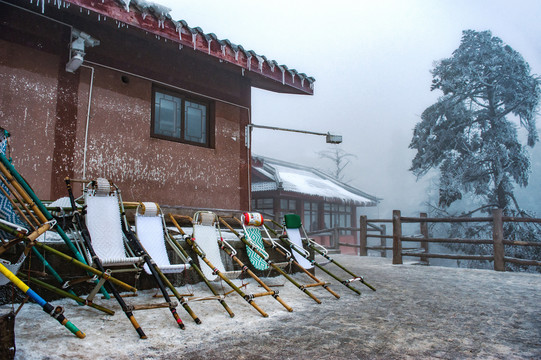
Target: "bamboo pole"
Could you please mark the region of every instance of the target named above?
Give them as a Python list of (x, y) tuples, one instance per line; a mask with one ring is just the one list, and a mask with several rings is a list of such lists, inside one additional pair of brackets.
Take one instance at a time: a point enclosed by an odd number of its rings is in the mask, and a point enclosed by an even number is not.
[(129, 291), (136, 293), (137, 289), (134, 287), (106, 274), (105, 272), (92, 267), (86, 264), (82, 263), (76, 259), (40, 242), (36, 242), (35, 245), (62, 258), (68, 262), (96, 275), (100, 278), (104, 278), (108, 281), (113, 283)]
[[(235, 230), (225, 222), (223, 222), (241, 241), (259, 256), (267, 262), (267, 264), (283, 276), (300, 290), (313, 299), (316, 303), (320, 304), (321, 302), (316, 296), (309, 291), (306, 289), (311, 286), (300, 284), (273, 262), (269, 260), (265, 260), (265, 256), (261, 253), (259, 249), (252, 244), (243, 236)], [(336, 297), (339, 298), (340, 296), (328, 287), (326, 283), (322, 282), (313, 275), (307, 270), (292, 258), (294, 257), (288, 258), (282, 250), (277, 247), (272, 246), (274, 250), (278, 252), (288, 260), (293, 262), (293, 264), (315, 281)], [(240, 220), (235, 217), (232, 217), (240, 224), (242, 224)], [(263, 239), (263, 240), (268, 246), (268, 242)]]
[[(54, 219), (30, 187), (5, 156), (0, 152), (0, 170), (4, 175), (8, 181), (15, 189), (18, 194), (23, 198), (24, 202), (28, 203), (30, 208), (38, 218), (40, 222), (46, 223), (50, 221), (54, 221)], [(55, 221), (52, 226), (57, 232), (63, 240), (77, 260), (86, 265), (86, 261), (63, 230)], [(102, 287), (100, 290), (108, 300), (110, 297), (106, 290)]]
[[(217, 293), (203, 273), (197, 265), (180, 244), (179, 242), (170, 235), (169, 238), (175, 247), (188, 261), (192, 268), (196, 271), (199, 276), (205, 283), (210, 290), (227, 312), (232, 319), (235, 315), (223, 298)], [(170, 219), (173, 224), (181, 234), (184, 238), (186, 235), (178, 223), (175, 219), (173, 214), (169, 214)]]
[[(325, 258), (328, 262), (333, 263), (354, 277), (353, 279), (347, 280), (342, 279), (330, 271), (325, 268), (320, 264), (316, 261), (311, 259), (307, 259), (315, 266), (322, 271), (352, 291), (361, 296), (361, 292), (349, 284), (354, 281), (360, 281), (374, 291), (377, 290), (369, 284), (365, 282), (363, 278), (352, 273), (333, 259), (326, 254), (326, 252), (321, 251), (319, 248), (311, 244), (307, 238), (308, 245), (310, 248)], [(300, 254), (286, 236), (279, 236), (279, 238), (289, 246), (291, 247), (292, 251), (296, 251), (298, 253), (302, 256), (304, 254)], [(264, 226), (276, 236), (278, 236), (277, 232), (272, 229), (268, 225), (264, 224)], [(281, 225), (272, 220), (271, 220), (275, 225), (280, 226)]]
[(264, 317), (268, 317), (268, 314), (259, 307), (253, 300), (250, 296), (246, 294), (238, 287), (218, 269), (209, 261), (205, 254), (201, 252), (197, 246), (194, 238), (186, 238), (187, 243), (191, 246), (196, 253), (214, 272), (217, 275), (225, 282), (246, 301), (251, 305)]
[[(106, 284), (109, 288), (125, 314), (141, 339), (146, 339), (147, 337), (135, 318), (132, 312), (123, 299), (113, 283), (108, 281)], [(101, 272), (105, 272), (105, 270), (100, 259), (96, 254), (92, 246), (90, 236), (86, 226), (81, 219), (79, 212), (74, 212), (77, 226), (81, 232), (82, 237), (85, 243), (87, 249), (94, 260), (95, 265)], [(76, 208), (75, 201), (71, 186), (69, 177), (66, 177), (65, 180), (72, 207)]]
[(64, 326), (79, 338), (84, 338), (86, 335), (81, 331), (64, 316), (62, 307), (58, 306), (56, 308), (42, 298), (16, 276), (0, 262), (0, 272), (9, 280), (22, 291), (31, 298), (42, 307), (43, 311), (47, 313), (57, 320), (61, 324)]
[(293, 310), (288, 304), (284, 302), (282, 298), (265, 283), (248, 268), (230, 249), (223, 245), (222, 244), (221, 249), (223, 250), (240, 266), (242, 270), (255, 280), (258, 284), (266, 290), (266, 292), (255, 294), (248, 295), (255, 297), (260, 297), (268, 295), (272, 295), (272, 297), (278, 301), (287, 311), (292, 312)]
[(40, 280), (29, 276), (28, 280), (37, 285), (57, 294), (61, 296), (70, 298), (82, 304), (89, 306), (105, 313), (109, 315), (114, 315), (115, 313), (114, 311), (96, 304), (92, 302), (55, 287)]

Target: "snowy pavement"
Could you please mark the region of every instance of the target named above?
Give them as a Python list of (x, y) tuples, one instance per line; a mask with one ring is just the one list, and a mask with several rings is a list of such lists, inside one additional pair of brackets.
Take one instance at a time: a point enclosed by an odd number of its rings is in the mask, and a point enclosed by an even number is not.
[[(115, 300), (99, 300), (100, 304), (117, 311), (112, 317), (90, 308), (78, 306), (69, 301), (57, 301), (52, 304), (64, 306), (66, 317), (87, 334), (85, 339), (78, 339), (48, 316), (36, 304), (26, 304), (16, 318), (16, 359), (250, 359), (383, 359), (422, 358), (541, 359), (541, 274), (503, 273), (493, 271), (405, 265), (392, 265), (390, 259), (336, 255), (336, 259), (351, 267), (377, 289), (377, 293), (355, 282), (363, 293), (360, 297), (340, 284), (334, 283), (331, 287), (343, 297), (338, 300), (322, 288), (313, 291), (323, 302), (319, 305), (282, 278), (265, 278), (267, 284), (284, 285), (278, 287), (282, 299), (295, 309), (290, 314), (272, 297), (257, 298), (256, 302), (270, 315), (265, 319), (235, 293), (225, 298), (236, 315), (231, 319), (217, 301), (193, 302), (191, 306), (203, 323), (197, 326), (181, 307), (176, 308), (186, 325), (186, 330), (180, 330), (167, 309), (136, 311), (135, 316), (149, 338), (140, 340)], [(125, 299), (130, 304), (157, 302), (151, 296), (154, 291), (143, 291), (138, 297)], [(180, 293), (211, 294), (201, 283), (194, 286), (179, 288)], [(250, 283), (246, 292), (260, 292), (262, 288)], [(305, 275), (295, 274), (297, 280), (304, 281)], [(322, 279), (331, 280), (317, 272)]]

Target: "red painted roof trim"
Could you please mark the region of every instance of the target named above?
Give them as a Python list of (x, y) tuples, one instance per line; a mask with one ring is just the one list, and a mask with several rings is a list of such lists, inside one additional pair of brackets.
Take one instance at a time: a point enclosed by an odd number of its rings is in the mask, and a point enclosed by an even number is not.
[(189, 27), (185, 21), (173, 21), (169, 14), (160, 14), (154, 13), (148, 9), (149, 13), (143, 12), (135, 4), (131, 4), (128, 12), (120, 0), (96, 0), (92, 1), (84, 0), (64, 0), (64, 3), (72, 4), (95, 13), (118, 21), (119, 28), (127, 25), (138, 28), (163, 38), (220, 60), (237, 66), (243, 69), (243, 74), (253, 80), (253, 85), (260, 88), (278, 92), (304, 94), (313, 95), (315, 79), (288, 67), (284, 65), (279, 65), (273, 60), (268, 60), (265, 56), (259, 55), (252, 50), (246, 51), (242, 46), (233, 44), (228, 40), (219, 40), (215, 34), (206, 34), (199, 27), (193, 28)]

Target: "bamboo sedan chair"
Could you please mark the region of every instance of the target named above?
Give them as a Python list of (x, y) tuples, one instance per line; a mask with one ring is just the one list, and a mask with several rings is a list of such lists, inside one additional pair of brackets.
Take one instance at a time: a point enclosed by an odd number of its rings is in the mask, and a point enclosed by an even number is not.
[[(254, 298), (270, 295), (289, 311), (293, 309), (281, 299), (276, 291), (274, 291), (252, 272), (237, 256), (237, 251), (228, 243), (223, 238), (219, 224), (219, 218), (215, 213), (207, 211), (200, 211), (195, 213), (192, 223), (193, 225), (193, 232), (191, 238), (186, 238), (186, 240), (201, 260), (201, 269), (203, 273), (208, 280), (213, 280), (219, 277), (224, 281), (263, 316), (269, 316), (254, 302)], [(227, 273), (220, 256), (220, 249), (224, 251), (241, 269), (241, 273), (246, 273), (267, 291), (253, 294), (246, 294), (227, 277)]]
[[(1, 134), (3, 139), (0, 143), (1, 150), (0, 155), (0, 203), (2, 204), (1, 217), (10, 221), (3, 220), (2, 226), (6, 226), (3, 232), (12, 235), (10, 241), (3, 241), (0, 247), (0, 255), (9, 248), (22, 242), (26, 244), (25, 250), (15, 265), (10, 268), (16, 272), (24, 260), (24, 257), (30, 253), (36, 257), (43, 265), (47, 273), (63, 287), (61, 289), (33, 278), (27, 274), (26, 279), (60, 295), (74, 299), (81, 305), (87, 305), (111, 315), (115, 312), (92, 303), (92, 298), (82, 299), (78, 297), (51, 265), (37, 249), (38, 248), (54, 254), (84, 270), (98, 277), (97, 283), (108, 275), (88, 266), (84, 258), (76, 248), (61, 226), (53, 217), (23, 178), (17, 171), (6, 156), (6, 144), (9, 134), (4, 130)], [(44, 232), (55, 230), (75, 256), (74, 258), (37, 241)], [(110, 278), (121, 286), (135, 292), (134, 288), (116, 279)], [(102, 290), (106, 293), (102, 286), (94, 288)]]
[[(161, 277), (163, 281), (198, 325), (201, 323), (200, 319), (196, 316), (187, 303), (187, 299), (183, 297), (163, 274), (181, 273), (191, 267), (186, 258), (181, 252), (176, 251), (183, 263), (181, 264), (172, 264), (167, 252), (166, 243), (175, 251), (175, 244), (169, 236), (162, 211), (157, 203), (149, 202), (142, 202), (137, 206), (135, 218), (136, 235), (145, 251), (149, 255), (159, 271), (162, 273)], [(144, 264), (145, 273), (152, 275), (152, 271), (148, 264)], [(195, 301), (200, 299), (191, 299)]]
[[(358, 281), (362, 283), (374, 291), (377, 291), (373, 286), (364, 281), (363, 277), (357, 275), (330, 257), (326, 248), (309, 238), (303, 226), (299, 215), (295, 214), (286, 214), (284, 217), (284, 225), (276, 224), (282, 227), (283, 233), (279, 238), (283, 241), (290, 247), (293, 254), (300, 264), (307, 264), (315, 266), (345, 286), (359, 295), (361, 295), (360, 291), (349, 284)], [(353, 278), (343, 279), (333, 273), (327, 269), (322, 267), (329, 264), (334, 264), (343, 271)], [(314, 259), (310, 259), (309, 252), (303, 247), (305, 245), (326, 259), (326, 263), (321, 264)]]
[[(141, 338), (146, 338), (140, 327), (133, 316), (132, 310), (153, 309), (159, 307), (168, 307), (177, 324), (182, 329), (186, 328), (176, 310), (177, 303), (171, 300), (162, 281), (164, 277), (150, 257), (144, 250), (137, 237), (128, 227), (120, 193), (118, 187), (108, 180), (103, 178), (99, 178), (89, 182), (84, 192), (85, 206), (85, 222), (81, 220), (78, 211), (76, 215), (77, 224), (85, 240), (85, 244), (96, 266), (102, 270), (106, 267), (119, 267), (118, 271), (135, 270), (135, 280), (137, 281), (145, 263), (150, 270), (153, 279), (166, 300), (166, 304), (153, 304), (132, 306), (128, 307), (114, 286), (110, 284), (111, 291), (134, 326)], [(75, 200), (71, 186), (71, 179), (65, 178), (72, 206), (75, 207)]]
[[(243, 235), (239, 234), (224, 221), (221, 221), (245, 243), (249, 259), (257, 269), (264, 270), (270, 267), (277, 271), (299, 289), (309, 296), (318, 303), (322, 302), (307, 289), (309, 288), (322, 287), (332, 294), (335, 298), (339, 299), (341, 297), (329, 287), (328, 283), (320, 280), (303, 266), (299, 264), (288, 250), (277, 242), (270, 234), (264, 224), (264, 219), (262, 214), (254, 212), (250, 213), (243, 213), (240, 220), (234, 216), (235, 221), (243, 228)], [(285, 264), (294, 265), (303, 273), (307, 275), (314, 282), (307, 284), (300, 284), (282, 269), (280, 265), (270, 260), (270, 257), (265, 248), (265, 245), (271, 248), (286, 260)]]

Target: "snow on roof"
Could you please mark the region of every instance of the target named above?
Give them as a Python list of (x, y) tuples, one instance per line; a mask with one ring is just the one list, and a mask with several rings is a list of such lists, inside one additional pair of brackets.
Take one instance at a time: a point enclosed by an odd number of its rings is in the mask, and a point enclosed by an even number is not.
[[(279, 65), (277, 61), (268, 59), (252, 50), (247, 50), (241, 45), (237, 45), (226, 39), (220, 39), (213, 33), (206, 33), (199, 27), (190, 27), (185, 20), (175, 21), (171, 17), (169, 8), (154, 2), (145, 0), (103, 0), (99, 1), (77, 0), (55, 0), (58, 10), (68, 9), (70, 4), (86, 10), (87, 15), (97, 14), (97, 20), (110, 18), (117, 22), (119, 28), (130, 27), (138, 28), (155, 35), (158, 40), (172, 41), (179, 44), (179, 49), (185, 47), (212, 57), (217, 58), (222, 62), (228, 63), (242, 68), (243, 74), (252, 80), (252, 86), (274, 91), (288, 93), (313, 94), (315, 79), (285, 65)], [(49, 3), (36, 1), (36, 5), (43, 14), (46, 5), (50, 7)]]
[(282, 182), (282, 186), (285, 191), (299, 192), (304, 194), (320, 196), (327, 198), (338, 198), (344, 201), (354, 201), (366, 205), (373, 202), (372, 201), (362, 196), (357, 195), (334, 183), (329, 180), (318, 177), (313, 173), (308, 171), (294, 169), (282, 166), (274, 166), (279, 173)]
[[(274, 183), (264, 182), (256, 182), (252, 184), (252, 191), (254, 192), (280, 189), (284, 191), (293, 192), (314, 196), (319, 196), (328, 199), (337, 199), (347, 202), (353, 202), (359, 205), (370, 206), (376, 205), (379, 199), (363, 192), (351, 186), (336, 180), (316, 169), (258, 156), (258, 159), (262, 160), (263, 164), (262, 168), (254, 167), (254, 170), (266, 175), (267, 177), (276, 179)], [(274, 188), (268, 184), (275, 184)]]

